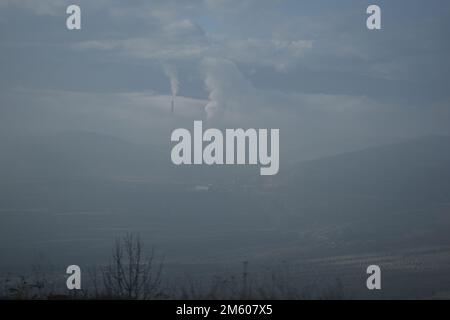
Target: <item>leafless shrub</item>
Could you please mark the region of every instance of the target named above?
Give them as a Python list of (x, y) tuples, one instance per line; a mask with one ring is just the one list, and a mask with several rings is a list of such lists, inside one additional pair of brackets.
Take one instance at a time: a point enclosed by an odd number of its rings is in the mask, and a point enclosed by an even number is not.
[(14, 299), (18, 300), (29, 299), (46, 299), (56, 291), (56, 281), (49, 275), (52, 268), (51, 264), (41, 256), (39, 256), (37, 261), (32, 265), (30, 274), (24, 275), (15, 275), (10, 274), (2, 278), (1, 283), (2, 282), (0, 296), (4, 299)]
[(157, 298), (161, 296), (161, 284), (162, 262), (157, 263), (153, 248), (149, 256), (145, 256), (143, 243), (138, 235), (128, 234), (121, 238), (116, 240), (112, 255), (112, 259), (109, 264), (100, 268), (100, 282), (96, 270), (93, 279), (94, 289), (98, 297), (120, 299), (146, 299)]
[(331, 300), (344, 299), (348, 298), (341, 281), (339, 279), (323, 288), (319, 287), (313, 283), (301, 285), (299, 280), (296, 276), (297, 270), (292, 270), (289, 264), (283, 263), (280, 268), (270, 269), (266, 272), (252, 273), (249, 270), (249, 265), (246, 260), (243, 264), (243, 270), (241, 274), (226, 276), (214, 276), (210, 282), (204, 283), (192, 281), (186, 286), (181, 287), (181, 293), (175, 297), (179, 299), (202, 300), (277, 300), (310, 300), (327, 299)]
[(31, 273), (26, 276), (14, 276), (10, 275), (0, 278), (0, 298), (5, 299), (166, 299), (249, 300), (253, 299), (272, 300), (289, 300), (322, 299), (333, 300), (350, 298), (339, 279), (327, 286), (318, 286), (313, 283), (309, 285), (297, 275), (301, 273), (289, 264), (283, 262), (279, 268), (269, 268), (262, 272), (252, 272), (248, 262), (243, 262), (243, 271), (236, 274), (216, 275), (209, 281), (197, 278), (179, 279), (171, 289), (162, 285), (162, 260), (157, 258), (153, 249), (146, 255), (143, 243), (138, 235), (126, 234), (126, 236), (116, 239), (109, 264), (98, 267), (94, 267), (89, 270), (91, 280), (83, 290), (75, 290), (68, 292), (59, 276), (55, 277), (55, 273), (49, 273), (50, 266), (44, 267), (40, 264), (33, 265)]

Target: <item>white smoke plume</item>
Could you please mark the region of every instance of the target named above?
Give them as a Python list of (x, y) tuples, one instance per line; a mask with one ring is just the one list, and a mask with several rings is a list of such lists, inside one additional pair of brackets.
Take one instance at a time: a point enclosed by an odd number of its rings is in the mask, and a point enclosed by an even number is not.
[(170, 81), (171, 93), (172, 95), (171, 108), (172, 114), (174, 111), (174, 105), (175, 99), (178, 93), (179, 87), (179, 82), (176, 70), (173, 66), (164, 65), (164, 70)]
[(205, 107), (205, 111), (207, 115), (207, 120), (210, 121), (217, 116), (219, 112), (225, 108), (225, 104), (223, 94), (221, 89), (217, 85), (214, 79), (211, 75), (207, 75), (205, 79), (205, 85), (208, 91), (209, 91), (208, 102)]
[(209, 93), (208, 102), (205, 107), (208, 122), (222, 118), (229, 118), (238, 117), (245, 103), (252, 94), (252, 88), (239, 71), (234, 63), (225, 59), (207, 58), (202, 61), (204, 76), (204, 81), (206, 89)]

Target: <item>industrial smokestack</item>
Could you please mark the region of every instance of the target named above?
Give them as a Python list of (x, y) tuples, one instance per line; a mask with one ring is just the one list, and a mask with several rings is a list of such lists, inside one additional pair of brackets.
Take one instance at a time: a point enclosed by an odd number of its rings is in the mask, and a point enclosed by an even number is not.
[(174, 96), (172, 96), (171, 103), (171, 112), (173, 115), (174, 111)]

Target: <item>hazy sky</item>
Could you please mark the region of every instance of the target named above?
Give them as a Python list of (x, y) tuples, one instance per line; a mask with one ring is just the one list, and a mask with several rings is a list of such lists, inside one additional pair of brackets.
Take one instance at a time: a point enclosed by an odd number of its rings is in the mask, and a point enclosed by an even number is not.
[[(169, 143), (168, 131), (181, 126), (191, 128), (194, 119), (207, 119), (211, 126), (280, 128), (282, 147), (298, 159), (348, 150), (409, 137), (434, 133), (450, 134), (450, 44), (448, 39), (450, 28), (450, 3), (446, 1), (304, 1), (250, 0), (124, 1), (0, 0), (0, 132), (3, 136), (41, 131), (86, 130), (111, 134), (143, 142), (162, 144)], [(66, 5), (75, 3), (82, 6), (82, 31), (68, 31), (65, 26)], [(368, 31), (365, 25), (367, 5), (374, 3), (382, 7), (382, 31)], [(171, 77), (179, 86), (174, 115), (170, 113)]]

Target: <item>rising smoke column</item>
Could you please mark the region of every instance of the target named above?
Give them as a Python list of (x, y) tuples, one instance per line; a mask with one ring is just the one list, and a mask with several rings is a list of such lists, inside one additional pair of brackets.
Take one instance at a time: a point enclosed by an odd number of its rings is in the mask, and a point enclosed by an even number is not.
[(214, 121), (220, 119), (226, 119), (239, 118), (244, 106), (250, 99), (254, 91), (248, 82), (243, 76), (234, 63), (229, 60), (217, 58), (205, 58), (202, 62), (202, 67), (203, 71), (205, 88), (209, 92), (208, 101), (205, 107), (208, 122)]
[(208, 91), (209, 91), (208, 102), (205, 107), (205, 111), (207, 115), (207, 120), (210, 121), (217, 116), (218, 112), (223, 108), (223, 96), (222, 92), (215, 82), (213, 77), (207, 75), (205, 79), (205, 85)]
[(164, 65), (164, 70), (166, 74), (170, 80), (170, 84), (172, 97), (171, 102), (171, 113), (174, 113), (174, 109), (175, 99), (178, 93), (179, 85), (179, 83), (176, 70), (173, 66)]
[(202, 61), (203, 72), (204, 74), (204, 82), (206, 90), (209, 92), (208, 98), (208, 102), (205, 107), (205, 110), (207, 118), (207, 122), (210, 122), (219, 117), (219, 114), (223, 112), (226, 108), (227, 101), (225, 93), (227, 84), (227, 71), (223, 66), (223, 61), (213, 58), (207, 58)]

